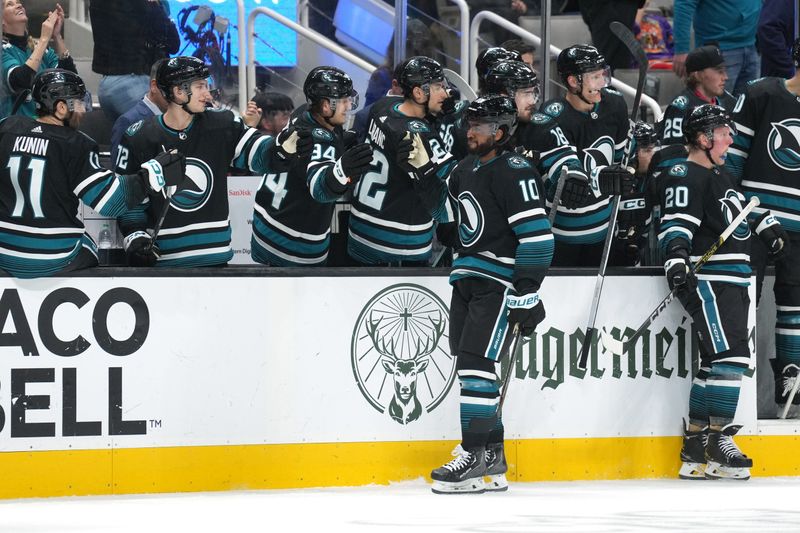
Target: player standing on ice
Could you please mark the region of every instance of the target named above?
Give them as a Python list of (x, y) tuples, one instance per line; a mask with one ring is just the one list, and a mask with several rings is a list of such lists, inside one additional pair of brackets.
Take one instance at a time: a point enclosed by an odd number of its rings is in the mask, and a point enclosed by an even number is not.
[[(795, 76), (789, 79), (771, 77), (760, 79), (749, 84), (737, 103), (734, 114), (738, 132), (728, 162), (729, 169), (740, 181), (745, 197), (757, 196), (762, 203), (752, 211), (760, 222), (768, 223), (767, 214), (770, 210), (786, 231), (775, 235), (775, 239), (753, 243), (752, 260), (757, 273), (757, 299), (759, 298), (767, 263), (775, 262), (775, 282), (774, 289), (777, 311), (775, 338), (775, 357), (771, 362), (775, 375), (775, 400), (779, 408), (783, 409), (800, 372), (800, 187), (797, 182), (800, 169), (800, 38), (792, 48), (793, 61), (797, 69)], [(791, 406), (795, 417), (799, 412), (800, 394), (796, 394)]]
[[(723, 167), (735, 130), (732, 119), (722, 107), (706, 104), (694, 109), (682, 127), (690, 150), (687, 161), (673, 166), (660, 180), (660, 197), (663, 210), (659, 243), (666, 260), (664, 267), (670, 288), (678, 288), (677, 296), (694, 322), (700, 346), (700, 367), (691, 387), (688, 419), (681, 452), (682, 465), (679, 476), (684, 479), (749, 479), (752, 460), (740, 451), (733, 439), (742, 426), (734, 424), (742, 377), (750, 362), (747, 322), (749, 303), (748, 289), (751, 272), (749, 260), (751, 233), (749, 225), (744, 220), (695, 277), (691, 270), (693, 262), (715, 243), (722, 232), (742, 210), (745, 200), (734, 179)], [(774, 231), (774, 227), (763, 224), (753, 228), (761, 234)]]
[[(470, 103), (465, 115), (470, 155), (456, 166), (444, 182), (434, 174), (418, 175), (414, 185), (433, 217), (443, 225), (444, 244), (454, 248), (454, 260), (449, 282), (453, 287), (450, 311), (450, 350), (456, 359), (460, 385), (462, 442), (454, 452), (456, 458), (432, 472), (433, 493), (469, 493), (507, 489), (503, 425), (497, 413), (501, 386), (496, 371), (499, 356), (507, 351), (513, 336), (510, 332), (517, 325), (522, 335), (529, 337), (545, 316), (544, 306), (537, 293), (550, 265), (553, 251), (553, 240), (542, 199), (540, 177), (528, 159), (506, 149), (517, 122), (517, 112), (513, 98), (489, 94)], [(408, 163), (414, 169), (424, 169), (432, 156), (416, 134)], [(490, 476), (489, 485), (485, 483), (484, 476)]]

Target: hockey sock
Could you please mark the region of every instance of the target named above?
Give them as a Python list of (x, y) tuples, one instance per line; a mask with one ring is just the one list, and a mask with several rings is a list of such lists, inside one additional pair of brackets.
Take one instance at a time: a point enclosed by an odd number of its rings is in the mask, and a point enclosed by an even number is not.
[(776, 356), (782, 368), (789, 364), (795, 364), (800, 366), (800, 307), (778, 305), (775, 335), (775, 342)]
[(709, 413), (706, 388), (709, 372), (709, 368), (705, 367), (700, 367), (693, 381), (690, 392), (689, 405), (689, 424), (702, 428), (708, 425)]
[(713, 363), (707, 380), (706, 393), (710, 426), (716, 428), (720, 428), (731, 423), (735, 415), (739, 397), (742, 376), (746, 368), (724, 363)]
[(489, 379), (485, 377), (469, 376), (460, 376), (460, 411), (462, 434), (462, 448), (469, 449), (485, 446), (492, 427), (496, 427), (496, 422), (483, 431), (475, 429), (484, 425), (479, 422), (495, 417), (499, 398), (499, 391), (497, 382), (493, 379)]

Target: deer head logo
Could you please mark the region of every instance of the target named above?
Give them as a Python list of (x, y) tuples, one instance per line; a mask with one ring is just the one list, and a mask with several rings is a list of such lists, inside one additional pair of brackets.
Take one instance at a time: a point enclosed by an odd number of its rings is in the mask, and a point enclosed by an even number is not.
[(414, 421), (437, 406), (449, 390), (455, 378), (455, 361), (442, 337), (446, 337), (448, 310), (434, 293), (418, 285), (403, 284), (389, 287), (371, 299), (362, 311), (355, 326), (351, 351), (351, 362), (358, 385), (363, 395), (379, 412), (388, 414), (391, 419), (404, 425)]

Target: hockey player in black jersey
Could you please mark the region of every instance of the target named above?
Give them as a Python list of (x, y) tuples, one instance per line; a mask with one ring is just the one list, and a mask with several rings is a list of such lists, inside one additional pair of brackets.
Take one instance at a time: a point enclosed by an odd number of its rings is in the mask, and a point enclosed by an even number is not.
[(725, 83), (728, 78), (722, 54), (716, 45), (705, 45), (692, 50), (687, 56), (685, 65), (687, 74), (686, 89), (681, 93), (668, 105), (662, 118), (658, 125), (659, 137), (663, 146), (674, 144), (683, 144), (682, 124), (688, 114), (694, 107), (709, 103), (721, 106), (731, 113), (737, 100), (725, 90)]
[[(519, 141), (525, 149), (540, 153), (538, 167), (545, 180), (548, 200), (554, 197), (562, 167), (568, 168), (569, 176), (564, 185), (553, 228), (556, 249), (553, 265), (566, 266), (599, 266), (611, 212), (610, 194), (631, 193), (634, 187), (634, 176), (629, 170), (620, 166), (629, 128), (627, 107), (621, 94), (609, 87), (609, 71), (604, 57), (592, 46), (576, 45), (564, 49), (558, 57), (557, 66), (562, 80), (569, 89), (565, 97), (554, 99), (543, 104), (539, 113), (535, 113)], [(619, 264), (613, 256), (608, 263)]]
[(329, 253), (331, 224), (335, 201), (348, 192), (368, 168), (373, 157), (371, 145), (362, 143), (349, 142), (345, 139), (355, 140), (353, 134), (346, 134), (342, 127), (346, 123), (349, 113), (357, 106), (358, 98), (349, 75), (335, 67), (323, 66), (314, 69), (308, 74), (303, 87), (307, 105), (301, 106), (291, 115), (290, 124), (305, 136), (309, 135), (312, 146), (308, 157), (297, 157), (287, 172), (266, 174), (256, 194), (251, 245), (251, 258), (260, 263), (276, 266), (312, 266), (325, 264)]
[(519, 52), (510, 50), (500, 47), (491, 47), (480, 52), (475, 62), (476, 71), (478, 79), (478, 94), (483, 95), (488, 94), (486, 84), (486, 77), (490, 68), (499, 63), (505, 61), (522, 61), (522, 56)]
[(396, 71), (397, 82), (404, 92), (403, 101), (390, 101), (388, 105), (374, 106), (370, 114), (367, 139), (374, 151), (372, 163), (355, 188), (348, 230), (348, 254), (359, 263), (367, 265), (426, 265), (431, 257), (434, 223), (429, 213), (421, 205), (408, 176), (408, 170), (402, 166), (411, 147), (408, 135), (417, 133), (434, 152), (429, 170), (443, 177), (455, 161), (445, 149), (442, 142), (429, 122), (424, 119), (428, 114), (440, 112), (442, 104), (448, 95), (441, 65), (433, 59), (421, 56), (415, 56), (404, 61)]
[(98, 148), (94, 140), (74, 129), (84, 112), (90, 108), (84, 83), (78, 75), (65, 70), (49, 69), (38, 74), (34, 80), (32, 94), (38, 116), (36, 120), (22, 116), (11, 116), (0, 123), (0, 159), (4, 162), (0, 184), (0, 268), (18, 278), (32, 278), (67, 272), (97, 265), (97, 247), (77, 216), (79, 200), (105, 216), (116, 216), (139, 204), (149, 191), (155, 192), (182, 182), (185, 162), (178, 153), (160, 153), (136, 168), (128, 175), (118, 175), (100, 166)]
[[(752, 272), (749, 259), (752, 227), (744, 221), (695, 276), (691, 270), (693, 262), (698, 260), (740, 212), (746, 201), (735, 180), (723, 167), (735, 130), (732, 119), (723, 108), (707, 104), (693, 109), (683, 127), (689, 149), (688, 161), (673, 166), (660, 180), (660, 195), (663, 208), (659, 241), (666, 260), (664, 266), (669, 287), (678, 289), (677, 295), (694, 322), (700, 349), (700, 367), (691, 387), (688, 419), (681, 452), (682, 465), (679, 476), (685, 479), (722, 478), (749, 479), (752, 460), (742, 453), (732, 439), (742, 427), (734, 424), (742, 377), (750, 362), (747, 322), (749, 304), (748, 289)], [(773, 219), (769, 222), (763, 220), (752, 228), (763, 238), (777, 230)]]
[[(185, 154), (187, 159), (185, 184), (167, 198), (165, 194), (151, 195), (140, 209), (127, 213), (118, 219), (125, 238), (124, 243), (130, 265), (146, 265), (192, 267), (224, 265), (232, 258), (231, 231), (228, 215), (227, 176), (230, 167), (261, 174), (283, 171), (278, 168), (295, 155), (297, 148), (297, 132), (286, 130), (276, 139), (247, 126), (230, 111), (206, 109), (213, 103), (213, 94), (208, 82), (209, 70), (198, 58), (181, 56), (168, 59), (161, 63), (156, 74), (156, 83), (169, 104), (166, 113), (132, 124), (123, 135), (116, 164), (119, 172), (134, 168), (160, 151), (175, 148)], [(146, 229), (156, 225), (164, 212), (163, 222), (155, 244)]]
[[(549, 268), (553, 251), (553, 240), (543, 203), (539, 175), (526, 158), (506, 149), (517, 121), (517, 111), (511, 97), (488, 94), (472, 102), (466, 112), (470, 155), (455, 167), (445, 181), (432, 174), (418, 173), (415, 186), (434, 217), (441, 223), (455, 254), (449, 281), (453, 287), (450, 311), (450, 350), (456, 359), (460, 385), (462, 442), (454, 453), (456, 458), (431, 473), (435, 493), (469, 493), (507, 489), (503, 425), (497, 414), (500, 387), (496, 364), (503, 353), (507, 352), (515, 326), (528, 338), (545, 316), (544, 306), (537, 292)], [(416, 138), (409, 160), (412, 167), (424, 170), (431, 155)]]
[[(753, 215), (761, 220), (769, 210), (786, 230), (787, 235), (778, 235), (776, 240), (753, 243), (752, 261), (757, 273), (757, 296), (760, 296), (766, 265), (771, 262), (775, 264), (775, 280), (774, 291), (777, 309), (775, 336), (775, 359), (771, 360), (775, 375), (775, 400), (781, 411), (800, 372), (800, 188), (797, 183), (800, 169), (800, 38), (793, 45), (792, 56), (797, 72), (793, 78), (787, 79), (768, 77), (751, 82), (737, 102), (734, 115), (738, 132), (728, 159), (728, 169), (739, 179), (746, 198), (757, 196), (761, 202), (753, 211)], [(800, 415), (800, 394), (796, 394), (789, 416)]]
[(529, 124), (540, 101), (541, 93), (539, 79), (533, 68), (521, 61), (513, 61), (505, 60), (496, 63), (489, 68), (485, 76), (484, 86), (487, 94), (499, 94), (508, 96), (514, 99), (517, 111), (518, 125), (513, 139), (509, 139), (513, 148), (519, 144), (518, 138), (522, 137), (521, 131)]

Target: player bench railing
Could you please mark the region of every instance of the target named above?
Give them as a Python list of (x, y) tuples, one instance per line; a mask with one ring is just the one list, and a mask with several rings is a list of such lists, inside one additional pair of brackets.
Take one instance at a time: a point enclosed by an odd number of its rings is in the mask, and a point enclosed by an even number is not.
[[(533, 42), (538, 48), (541, 44), (541, 38), (534, 34), (512, 23), (495, 13), (488, 11), (482, 11), (477, 13), (471, 23), (469, 36), (470, 50), (470, 58), (477, 58), (478, 52), (480, 26), (484, 20), (488, 20), (525, 39)], [(662, 112), (657, 100), (642, 93), (641, 104), (646, 106), (653, 115), (655, 121), (661, 120)], [(631, 99), (636, 95), (636, 89), (615, 78), (612, 78), (612, 86)], [(474, 62), (470, 62), (470, 83), (473, 87), (477, 87), (477, 73)], [(560, 53), (561, 49), (551, 44), (549, 48), (551, 57)], [(548, 83), (550, 79), (543, 79), (543, 84)]]
[(240, 90), (240, 109), (246, 109), (246, 100), (242, 104), (242, 98), (254, 93), (256, 81), (255, 70), (255, 51), (254, 47), (255, 35), (255, 19), (260, 15), (265, 15), (328, 50), (338, 55), (349, 62), (371, 74), (377, 67), (360, 58), (337, 44), (333, 41), (287, 18), (271, 9), (264, 7), (253, 8), (248, 17), (246, 38), (247, 42), (247, 89), (243, 94)]

